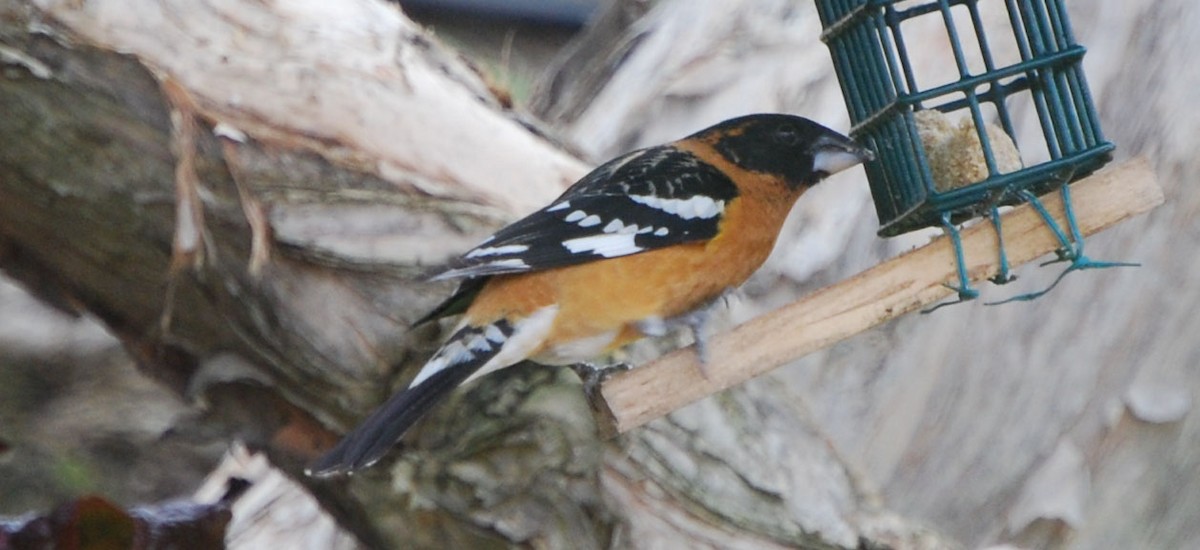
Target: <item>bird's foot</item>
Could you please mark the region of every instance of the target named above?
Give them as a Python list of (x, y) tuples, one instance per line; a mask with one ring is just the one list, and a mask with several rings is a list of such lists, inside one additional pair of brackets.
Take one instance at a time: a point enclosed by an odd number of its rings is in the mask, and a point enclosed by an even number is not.
[(581, 362), (572, 364), (568, 367), (577, 374), (583, 384), (583, 389), (589, 400), (595, 402), (596, 399), (601, 399), (600, 390), (602, 383), (617, 373), (629, 370), (633, 367), (629, 364), (622, 362), (604, 365)]
[(707, 380), (708, 376), (706, 367), (710, 362), (711, 357), (709, 353), (707, 329), (713, 315), (722, 304), (728, 307), (728, 299), (736, 289), (732, 287), (728, 287), (720, 294), (706, 303), (689, 312), (667, 319), (652, 317), (639, 321), (636, 326), (644, 334), (648, 336), (662, 336), (681, 325), (689, 329), (693, 337), (694, 347), (700, 366), (701, 373)]
[(705, 332), (714, 313), (722, 304), (728, 308), (728, 298), (735, 292), (735, 288), (729, 287), (707, 304), (690, 313), (683, 316), (682, 320), (690, 329), (692, 333), (701, 375), (707, 380), (709, 378), (707, 368), (711, 361), (708, 343), (708, 337)]

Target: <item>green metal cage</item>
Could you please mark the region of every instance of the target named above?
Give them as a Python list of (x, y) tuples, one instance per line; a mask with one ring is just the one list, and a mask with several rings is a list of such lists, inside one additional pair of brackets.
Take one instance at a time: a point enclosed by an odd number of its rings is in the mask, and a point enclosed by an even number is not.
[[(996, 205), (1022, 202), (1027, 193), (1040, 194), (1095, 171), (1109, 161), (1114, 146), (1104, 138), (1081, 66), (1085, 48), (1075, 42), (1062, 0), (816, 0), (824, 31), (822, 37), (830, 49), (852, 122), (851, 135), (877, 152), (877, 160), (865, 166), (884, 237), (923, 228), (961, 222), (991, 212)], [(926, 150), (920, 139), (914, 113), (928, 108), (971, 120), (988, 173), (979, 181), (950, 189), (936, 187)], [(987, 126), (999, 126), (1010, 137), (1014, 137), (1013, 102), (1030, 102), (1035, 110), (1043, 139), (1036, 143), (1015, 143), (1024, 167), (1001, 174)], [(944, 82), (924, 77), (904, 33), (922, 24), (944, 29), (950, 55), (944, 62), (950, 75)], [(994, 55), (993, 44), (1007, 45), (1008, 59)], [(1007, 21), (1007, 29), (986, 26), (985, 21)]]

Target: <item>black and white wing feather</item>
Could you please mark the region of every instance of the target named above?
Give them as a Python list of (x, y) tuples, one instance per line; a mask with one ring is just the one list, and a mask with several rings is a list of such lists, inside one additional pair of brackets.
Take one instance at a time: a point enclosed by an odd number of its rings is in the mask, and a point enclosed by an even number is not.
[(328, 452), (308, 467), (307, 474), (321, 477), (350, 472), (372, 465), (386, 454), (409, 428), (429, 411), (433, 405), (469, 378), (475, 372), (502, 354), (509, 338), (514, 335), (514, 327), (504, 319), (481, 327), (466, 326), (459, 329), (422, 369), (406, 389), (394, 395)]
[(605, 258), (620, 257), (667, 246), (710, 239), (716, 235), (726, 206), (738, 195), (737, 187), (724, 173), (691, 153), (669, 146), (661, 146), (632, 152), (602, 165), (576, 183), (548, 206), (502, 229), (451, 264), (450, 269), (433, 278), (477, 277), (555, 268)]

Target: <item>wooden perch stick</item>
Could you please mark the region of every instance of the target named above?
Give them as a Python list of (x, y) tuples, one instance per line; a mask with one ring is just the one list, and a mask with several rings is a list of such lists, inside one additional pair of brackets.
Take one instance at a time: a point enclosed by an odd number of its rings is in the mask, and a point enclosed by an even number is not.
[[(920, 247), (712, 338), (709, 345), (710, 361), (704, 376), (691, 348), (674, 351), (645, 366), (617, 374), (601, 384), (598, 408), (600, 429), (611, 435), (621, 434), (701, 398), (743, 382), (811, 352), (830, 345), (913, 310), (933, 303), (953, 293), (942, 283), (953, 282), (957, 272), (950, 240), (944, 236)], [(1153, 209), (1165, 200), (1148, 162), (1140, 157), (1071, 184), (1071, 194), (1080, 231), (1086, 236)], [(1011, 265), (1021, 265), (1054, 251), (1060, 244), (1030, 205), (1022, 205), (1002, 216), (1005, 243)], [(962, 242), (970, 280), (977, 281), (997, 274), (998, 243), (991, 223), (980, 223), (962, 231)], [(1061, 225), (1065, 227), (1060, 193), (1054, 192), (1040, 198)]]

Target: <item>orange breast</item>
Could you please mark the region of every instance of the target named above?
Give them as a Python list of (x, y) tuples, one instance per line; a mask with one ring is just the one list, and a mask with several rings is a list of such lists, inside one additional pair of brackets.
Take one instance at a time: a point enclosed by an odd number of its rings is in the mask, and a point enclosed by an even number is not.
[[(611, 350), (641, 337), (634, 324), (649, 317), (669, 318), (691, 311), (744, 282), (768, 257), (787, 214), (799, 194), (773, 182), (747, 189), (726, 207), (720, 235), (710, 241), (673, 246), (622, 257), (601, 260), (543, 271), (492, 277), (466, 313), (468, 322), (481, 323), (508, 316), (524, 317), (543, 307), (557, 303), (559, 311), (546, 342), (551, 343), (575, 341), (614, 331), (617, 335), (607, 348)], [(544, 345), (529, 356), (534, 356), (547, 349)]]

